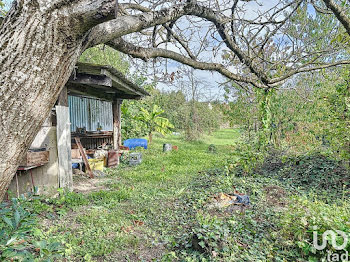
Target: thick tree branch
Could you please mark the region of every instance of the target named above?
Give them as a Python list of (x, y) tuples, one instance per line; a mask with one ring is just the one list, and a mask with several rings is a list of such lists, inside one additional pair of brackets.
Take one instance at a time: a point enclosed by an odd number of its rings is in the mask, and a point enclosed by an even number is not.
[(177, 5), (171, 8), (158, 11), (144, 13), (137, 15), (132, 15), (119, 17), (110, 21), (105, 22), (96, 26), (91, 30), (87, 36), (86, 47), (87, 48), (103, 43), (105, 43), (116, 38), (135, 32), (138, 32), (147, 28), (162, 24), (179, 19), (182, 16), (191, 13), (191, 9), (193, 8), (193, 4), (185, 4), (181, 5)]
[(145, 48), (134, 45), (120, 38), (106, 43), (113, 48), (119, 51), (132, 56), (132, 57), (137, 58), (143, 59), (145, 61), (150, 60), (148, 59), (159, 57), (171, 59), (180, 63), (185, 64), (199, 70), (206, 70), (215, 71), (221, 74), (234, 81), (240, 82), (249, 83), (259, 88), (265, 88), (266, 86), (262, 84), (257, 80), (255, 80), (251, 77), (245, 77), (235, 74), (231, 72), (223, 65), (216, 63), (209, 63), (197, 61), (172, 51), (160, 48)]
[(124, 4), (122, 5), (123, 9), (128, 9), (137, 10), (143, 12), (149, 12), (153, 11), (151, 9), (138, 4), (130, 3), (126, 4)]
[(332, 0), (323, 0), (323, 1), (325, 4), (334, 14), (344, 27), (349, 35), (350, 35), (350, 20), (349, 18), (343, 9)]
[[(259, 87), (272, 87), (276, 86), (294, 74), (325, 68), (342, 64), (349, 64), (348, 60), (328, 65), (310, 65), (297, 68), (290, 68), (283, 76), (271, 78), (265, 70), (265, 67), (261, 65), (261, 59), (262, 52), (258, 53), (251, 52), (255, 47), (250, 47), (250, 43), (247, 38), (247, 50), (242, 49), (235, 39), (235, 36), (229, 35), (233, 32), (231, 22), (234, 18), (225, 16), (223, 12), (215, 12), (214, 10), (198, 4), (194, 1), (185, 1), (184, 4), (180, 4), (158, 11), (150, 11), (150, 9), (136, 4), (120, 4), (120, 10), (131, 9), (143, 13), (134, 15), (124, 15), (108, 21), (98, 24), (91, 29), (86, 36), (84, 43), (84, 49), (103, 43), (113, 44), (116, 49), (142, 59), (146, 60), (150, 58), (159, 57), (168, 58), (191, 66), (198, 69), (216, 71), (233, 80), (239, 82), (247, 82)], [(175, 52), (155, 47), (151, 48), (143, 48), (121, 41), (122, 36), (141, 31), (159, 25), (163, 25), (171, 35), (173, 30), (166, 24), (177, 20), (184, 16), (194, 16), (208, 21), (213, 23), (223, 42), (250, 71), (255, 76), (251, 81), (252, 75), (245, 77), (235, 74), (226, 69), (223, 65), (215, 63), (207, 63), (196, 61), (194, 56), (184, 39), (180, 38), (175, 34), (173, 35), (175, 40), (181, 44), (190, 57), (184, 56)], [(347, 29), (350, 35), (350, 21), (342, 9), (332, 0), (323, 0)], [(283, 20), (277, 24), (276, 29), (266, 36), (267, 39), (276, 34), (281, 28), (287, 20), (289, 20), (301, 4), (302, 0), (294, 2), (295, 6)], [(112, 2), (115, 9), (115, 0), (106, 0), (103, 5), (105, 11), (103, 19), (107, 19), (108, 9), (114, 9), (110, 6)], [(274, 14), (268, 21), (273, 24)], [(266, 45), (267, 41), (262, 41), (262, 46)], [(283, 11), (285, 7), (277, 10), (277, 12)], [(291, 7), (292, 3), (286, 6)], [(237, 8), (234, 4), (233, 8)]]
[(93, 28), (89, 35), (88, 34), (87, 48), (101, 43), (105, 43), (119, 37), (157, 25), (166, 23), (172, 21), (174, 21), (185, 15), (191, 15), (199, 17), (212, 22), (216, 27), (220, 36), (228, 48), (235, 53), (242, 63), (246, 65), (250, 70), (253, 73), (266, 85), (268, 85), (269, 81), (267, 76), (258, 66), (253, 63), (253, 59), (244, 53), (230, 36), (228, 28), (226, 28), (227, 21), (230, 21), (230, 18), (209, 8), (197, 4), (190, 1), (187, 4), (177, 5), (171, 8), (155, 12), (140, 14), (142, 15), (130, 16), (126, 16), (103, 23)]

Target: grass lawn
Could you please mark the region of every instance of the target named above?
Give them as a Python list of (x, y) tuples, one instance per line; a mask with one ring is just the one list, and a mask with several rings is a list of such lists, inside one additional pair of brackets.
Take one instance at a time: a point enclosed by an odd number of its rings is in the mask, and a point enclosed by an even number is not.
[[(185, 217), (192, 214), (187, 213), (187, 207), (177, 202), (181, 195), (188, 195), (192, 193), (193, 184), (201, 178), (201, 173), (209, 169), (220, 168), (224, 166), (232, 150), (231, 146), (238, 138), (240, 133), (236, 130), (220, 130), (198, 142), (186, 142), (180, 137), (155, 138), (153, 143), (148, 150), (142, 150), (143, 160), (141, 165), (134, 167), (122, 165), (116, 169), (110, 169), (106, 178), (99, 179), (99, 184), (105, 186), (104, 190), (89, 193), (83, 197), (79, 194), (69, 194), (65, 196), (63, 209), (59, 211), (63, 214), (52, 221), (51, 217), (45, 221), (48, 225), (46, 230), (52, 235), (60, 236), (70, 249), (67, 254), (78, 260), (81, 258), (102, 261), (151, 261), (151, 259), (160, 259), (166, 254), (170, 252), (169, 247), (181, 231), (176, 228), (181, 227)], [(163, 142), (178, 146), (178, 151), (163, 153), (162, 148)], [(208, 148), (210, 144), (216, 145), (217, 153), (209, 153)]]

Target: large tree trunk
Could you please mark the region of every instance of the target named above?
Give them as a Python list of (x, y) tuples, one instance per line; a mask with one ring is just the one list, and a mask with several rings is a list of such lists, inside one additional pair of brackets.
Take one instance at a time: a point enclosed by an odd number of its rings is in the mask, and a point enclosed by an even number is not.
[(35, 137), (45, 119), (54, 105), (62, 87), (64, 86), (70, 75), (81, 52), (81, 42), (75, 36), (68, 19), (57, 12), (43, 12), (35, 5), (35, 1), (27, 1), (26, 6), (22, 3), (11, 9), (0, 30), (0, 134), (0, 202), (4, 196), (17, 168), (19, 162)]

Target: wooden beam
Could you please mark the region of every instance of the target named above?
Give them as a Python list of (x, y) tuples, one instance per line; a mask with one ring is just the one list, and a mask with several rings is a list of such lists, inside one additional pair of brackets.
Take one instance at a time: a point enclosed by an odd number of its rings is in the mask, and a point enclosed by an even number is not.
[(95, 75), (79, 73), (74, 76), (71, 77), (68, 82), (71, 83), (75, 84), (88, 85), (95, 85), (105, 87), (112, 87), (113, 83), (112, 84), (112, 80), (110, 77), (103, 75)]
[(136, 90), (128, 85), (124, 83), (118, 78), (116, 77), (107, 70), (103, 69), (102, 71), (101, 69), (101, 73), (107, 76), (112, 79), (112, 81), (118, 85), (118, 86), (123, 88), (125, 90), (131, 92), (131, 94), (129, 95), (142, 96), (144, 95), (140, 92)]
[(89, 164), (86, 154), (82, 145), (79, 137), (75, 137), (75, 141), (78, 146), (80, 153), (81, 154), (86, 168), (90, 177), (90, 178), (94, 178), (94, 175)]
[(62, 106), (66, 106), (67, 108), (68, 104), (68, 95), (67, 88), (68, 87), (64, 86), (61, 92), (57, 101), (57, 105)]
[(70, 83), (66, 86), (68, 87), (69, 94), (73, 94), (86, 96), (98, 98), (109, 101), (115, 101), (119, 99), (132, 99), (137, 100), (143, 98), (140, 96), (127, 94), (116, 91), (115, 93), (109, 93), (105, 88), (101, 87), (93, 87), (85, 85), (75, 84)]
[[(119, 156), (119, 149), (121, 145), (121, 110), (122, 100), (120, 99), (115, 100), (117, 101), (113, 101), (112, 105), (113, 113), (113, 144), (114, 148), (117, 152), (118, 156)], [(119, 157), (118, 158), (117, 165), (119, 165)]]
[(92, 87), (85, 85), (75, 84), (69, 83), (67, 86), (70, 94), (72, 93), (74, 94), (87, 96), (94, 97), (109, 101), (113, 101), (115, 97), (115, 94), (110, 94), (106, 93), (106, 90), (101, 88)]
[(118, 91), (115, 95), (114, 101), (115, 99), (115, 101), (119, 99), (127, 99), (138, 100), (142, 98), (141, 96), (136, 95), (132, 95), (119, 92)]
[[(76, 65), (77, 69), (76, 70), (76, 75), (73, 74), (71, 79), (79, 80), (79, 75), (86, 75), (87, 79), (83, 79), (80, 83), (85, 84), (89, 84), (93, 83), (90, 80), (89, 75), (92, 75), (92, 79), (102, 80), (105, 79), (109, 84), (104, 83), (103, 85), (108, 86), (110, 85), (110, 80), (112, 80), (112, 86), (111, 90), (117, 90), (123, 92), (130, 95), (141, 96), (149, 95), (150, 94), (135, 84), (128, 80), (121, 72), (110, 66), (103, 66), (94, 64), (84, 63), (78, 62)], [(96, 78), (96, 76), (100, 77), (102, 78)], [(101, 85), (98, 82), (97, 85)]]

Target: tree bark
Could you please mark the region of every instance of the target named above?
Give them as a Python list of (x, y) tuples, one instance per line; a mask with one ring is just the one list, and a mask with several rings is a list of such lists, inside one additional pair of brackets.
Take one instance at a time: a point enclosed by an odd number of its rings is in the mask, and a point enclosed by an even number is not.
[(67, 81), (81, 52), (81, 42), (77, 41), (76, 36), (70, 23), (66, 20), (64, 15), (60, 15), (58, 11), (44, 14), (34, 5), (35, 1), (23, 4), (19, 1), (17, 5), (11, 9), (0, 30), (0, 109), (0, 149), (0, 202), (4, 196), (20, 161), (31, 144), (45, 119), (49, 114), (57, 99), (61, 90)]

